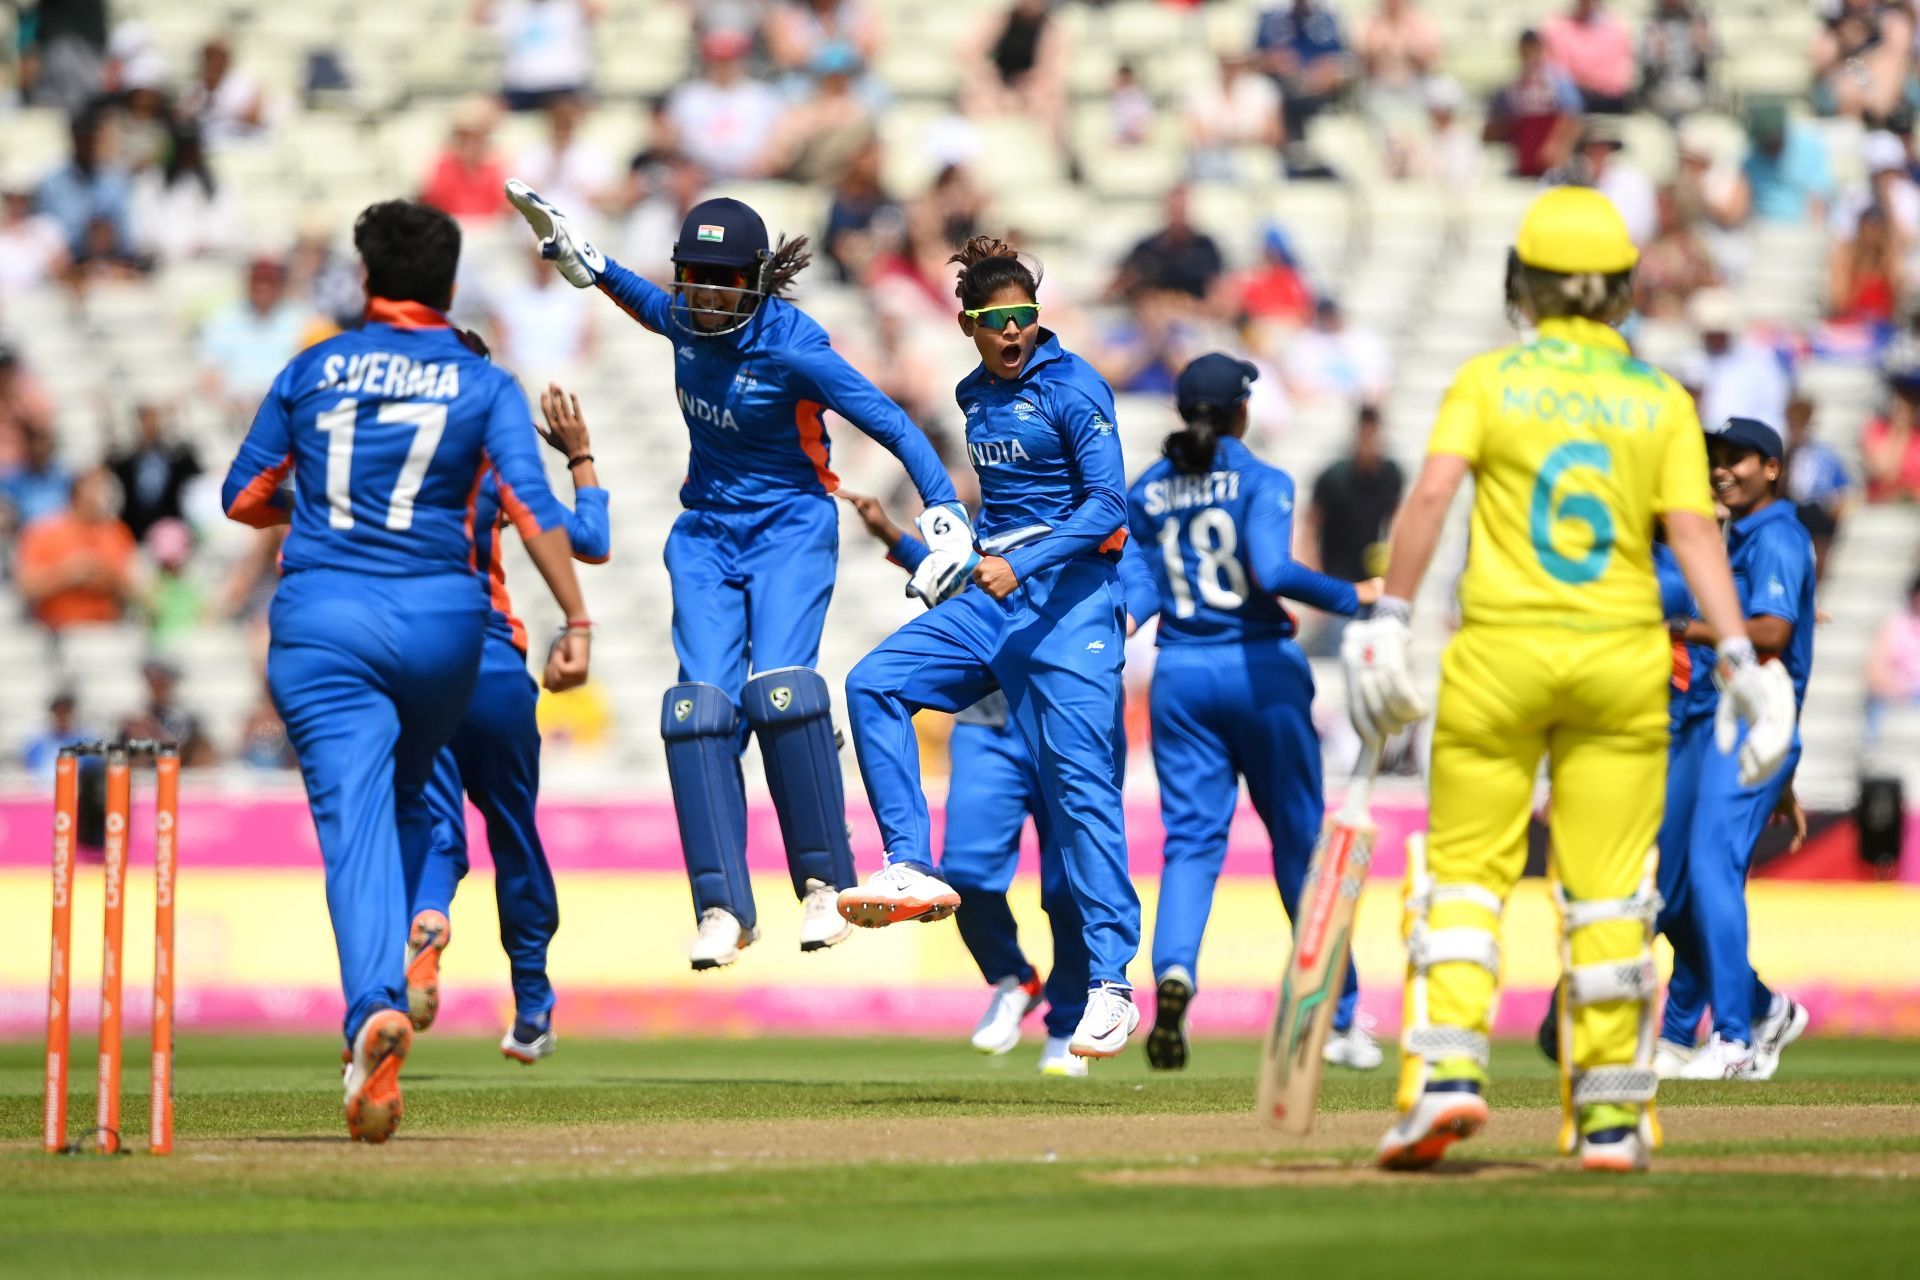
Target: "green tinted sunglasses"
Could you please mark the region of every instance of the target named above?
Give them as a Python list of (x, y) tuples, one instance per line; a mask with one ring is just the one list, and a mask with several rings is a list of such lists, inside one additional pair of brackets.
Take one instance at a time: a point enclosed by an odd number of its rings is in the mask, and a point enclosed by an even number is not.
[(995, 331), (1004, 329), (1010, 320), (1017, 328), (1024, 329), (1034, 324), (1040, 312), (1040, 305), (1032, 303), (963, 310), (962, 314)]

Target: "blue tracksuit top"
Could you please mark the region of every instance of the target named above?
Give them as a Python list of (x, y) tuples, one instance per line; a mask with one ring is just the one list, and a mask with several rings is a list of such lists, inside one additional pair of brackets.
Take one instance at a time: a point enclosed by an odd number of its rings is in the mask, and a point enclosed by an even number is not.
[(1799, 520), (1793, 503), (1778, 500), (1729, 524), (1727, 532), (1729, 558), (1744, 617), (1775, 616), (1791, 624), (1792, 630), (1786, 649), (1778, 655), (1793, 681), (1797, 706), (1803, 701), (1811, 670), (1815, 621), (1814, 551), (1811, 536)]
[[(1777, 501), (1726, 526), (1728, 553), (1743, 617), (1777, 616), (1793, 624), (1787, 650), (1778, 655), (1794, 683), (1797, 705), (1803, 702), (1811, 669), (1815, 618), (1814, 552), (1811, 539), (1791, 502)], [(1673, 686), (1673, 726), (1694, 722), (1717, 709), (1719, 692), (1713, 676), (1718, 657), (1712, 645), (1686, 644), (1685, 671), (1677, 657)], [(1698, 611), (1670, 551), (1663, 545), (1655, 545), (1655, 566), (1664, 610), (1670, 618), (1698, 618)]]
[(669, 293), (609, 259), (598, 286), (645, 327), (674, 339), (676, 396), (690, 436), (689, 469), (679, 497), (688, 509), (755, 509), (794, 495), (826, 496), (838, 489), (823, 412), (840, 414), (899, 458), (927, 506), (956, 500), (951, 481), (924, 433), (889, 399), (834, 351), (823, 328), (790, 302), (776, 298), (763, 299), (753, 319), (737, 332), (695, 337), (673, 326)]
[(984, 554), (1003, 556), (1020, 580), (1081, 555), (1119, 551), (1126, 538), (1125, 477), (1111, 388), (1087, 362), (1064, 349), (1051, 331), (1041, 328), (1038, 345), (1018, 377), (1006, 380), (979, 365), (958, 384), (955, 397), (965, 416), (967, 447), (980, 481), (981, 509), (976, 529), (978, 546)]
[[(1717, 653), (1712, 645), (1674, 640), (1675, 659), (1670, 684), (1669, 710), (1670, 732), (1677, 733), (1681, 728), (1713, 713), (1717, 707), (1718, 693), (1714, 675), (1717, 662)], [(1653, 547), (1653, 561), (1664, 617), (1674, 623), (1684, 624), (1699, 617), (1696, 605), (1675, 557), (1666, 542), (1656, 542)]]
[[(498, 534), (503, 522), (497, 474), (489, 468), (483, 479), (475, 501), (473, 530), (476, 563), (485, 582), (492, 608), (488, 621), (488, 637), (507, 640), (524, 654), (528, 648), (525, 628), (515, 614), (506, 588), (502, 541)], [(582, 487), (576, 491), (576, 506), (566, 515), (565, 524), (575, 559), (590, 564), (606, 563), (610, 556), (610, 525), (607, 490), (597, 487)]]
[(1170, 460), (1161, 458), (1136, 481), (1128, 493), (1129, 526), (1137, 542), (1158, 548), (1144, 557), (1152, 571), (1161, 606), (1158, 645), (1238, 643), (1265, 638), (1289, 638), (1297, 624), (1277, 599), (1283, 595), (1334, 613), (1350, 615), (1358, 610), (1354, 585), (1308, 569), (1291, 558), (1294, 484), (1287, 472), (1262, 462), (1240, 439), (1229, 437), (1217, 441), (1212, 470), (1203, 475), (1181, 474)]
[[(465, 346), (441, 314), (420, 304), (375, 298), (369, 305), (366, 327), (335, 336), (300, 353), (282, 370), (261, 405), (223, 484), (222, 505), (231, 519), (263, 527), (291, 522), (282, 551), (282, 573), (324, 568), (389, 577), (476, 571), (473, 510), (485, 468), (495, 471), (501, 508), (526, 538), (563, 525), (567, 512), (548, 487), (527, 400), (513, 376)], [(292, 493), (280, 486), (291, 473)]]

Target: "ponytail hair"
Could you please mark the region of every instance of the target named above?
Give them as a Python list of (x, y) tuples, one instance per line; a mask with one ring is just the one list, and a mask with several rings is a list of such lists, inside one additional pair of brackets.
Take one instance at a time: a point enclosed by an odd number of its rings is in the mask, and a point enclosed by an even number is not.
[(1182, 409), (1184, 429), (1168, 434), (1163, 443), (1162, 452), (1179, 473), (1186, 475), (1204, 475), (1212, 469), (1217, 444), (1221, 435), (1229, 433), (1233, 418), (1233, 408), (1208, 402), (1201, 402)]
[(789, 238), (783, 234), (763, 268), (764, 290), (768, 297), (786, 297), (795, 277), (811, 262), (812, 255), (807, 236)]
[(985, 306), (995, 294), (1010, 286), (1020, 287), (1029, 298), (1036, 299), (1041, 276), (1038, 264), (1025, 257), (1012, 245), (996, 237), (982, 234), (971, 237), (948, 261), (961, 267), (955, 291), (964, 309), (977, 309)]

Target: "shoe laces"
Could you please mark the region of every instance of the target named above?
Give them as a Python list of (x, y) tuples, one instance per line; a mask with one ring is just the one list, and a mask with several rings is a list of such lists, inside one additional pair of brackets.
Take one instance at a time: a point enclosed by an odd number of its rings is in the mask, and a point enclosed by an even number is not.
[(719, 934), (729, 929), (738, 930), (738, 924), (724, 908), (713, 907), (705, 910), (700, 917), (699, 932), (702, 937)]
[(877, 878), (880, 883), (888, 888), (896, 889), (908, 887), (924, 874), (904, 863), (890, 863), (882, 870)]

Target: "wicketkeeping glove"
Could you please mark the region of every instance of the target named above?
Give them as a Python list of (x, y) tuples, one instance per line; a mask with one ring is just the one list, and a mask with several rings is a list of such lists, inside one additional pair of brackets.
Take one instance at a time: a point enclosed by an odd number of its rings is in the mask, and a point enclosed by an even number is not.
[[(1716, 745), (1724, 755), (1739, 747), (1739, 780), (1742, 787), (1753, 786), (1770, 778), (1780, 769), (1790, 751), (1796, 727), (1797, 713), (1792, 679), (1781, 662), (1760, 662), (1750, 641), (1743, 639), (1723, 641), (1717, 649), (1720, 661), (1716, 675), (1722, 692), (1716, 714)], [(1748, 728), (1744, 743), (1739, 739), (1739, 725), (1744, 722)]]
[(1426, 709), (1414, 683), (1409, 663), (1410, 631), (1410, 607), (1403, 601), (1383, 597), (1374, 607), (1373, 617), (1347, 624), (1340, 651), (1346, 678), (1350, 719), (1363, 740), (1380, 743), (1426, 714)]
[(525, 219), (539, 239), (539, 249), (543, 257), (554, 262), (561, 275), (577, 288), (592, 288), (606, 268), (605, 257), (574, 228), (566, 217), (524, 183), (515, 178), (505, 182), (505, 196)]
[(909, 580), (906, 594), (919, 597), (930, 609), (964, 589), (980, 557), (973, 547), (973, 534), (965, 508), (958, 501), (929, 507), (916, 518), (916, 530), (929, 551)]

